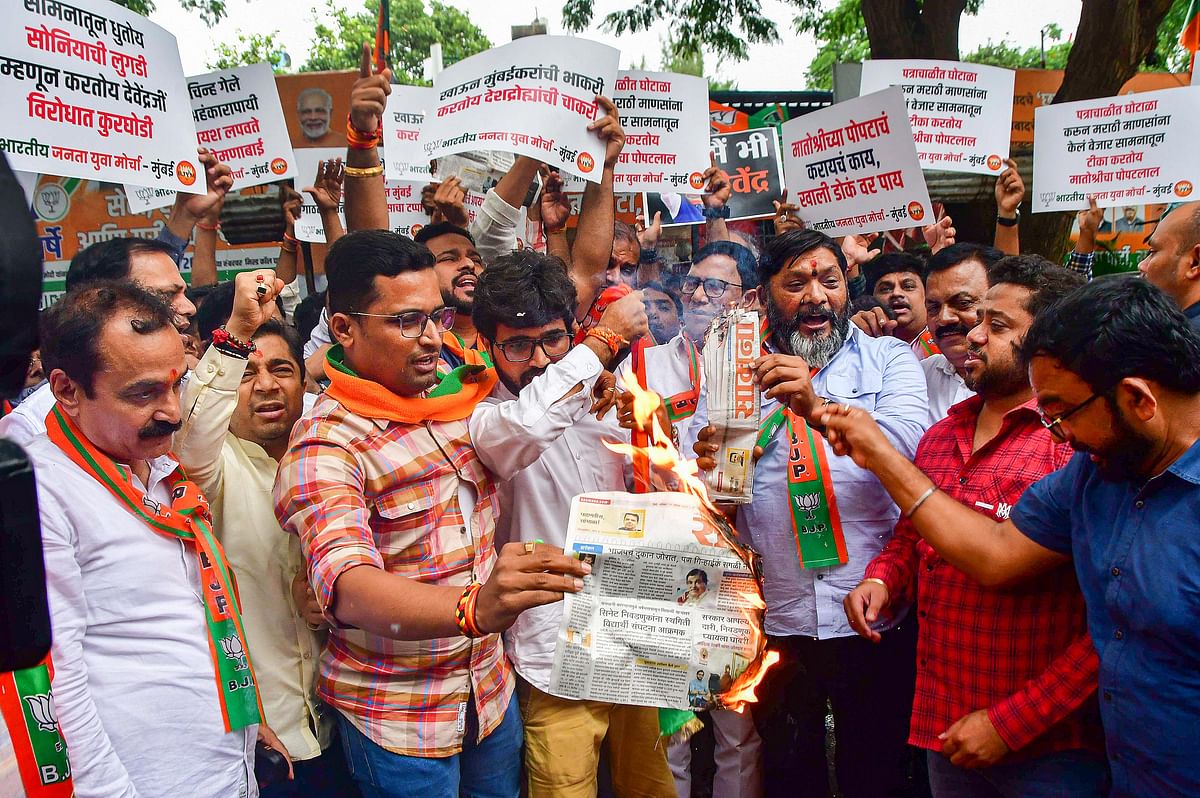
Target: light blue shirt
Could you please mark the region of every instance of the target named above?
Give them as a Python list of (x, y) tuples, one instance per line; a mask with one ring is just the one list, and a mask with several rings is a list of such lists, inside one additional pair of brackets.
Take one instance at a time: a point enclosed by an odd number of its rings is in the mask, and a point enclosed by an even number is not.
[[(766, 605), (766, 633), (777, 636), (804, 636), (824, 639), (854, 635), (844, 614), (843, 599), (862, 580), (866, 566), (889, 542), (900, 513), (876, 477), (846, 457), (835, 456), (823, 439), (849, 558), (846, 565), (806, 570), (800, 565), (789, 505), (786, 431), (781, 426), (756, 464), (752, 503), (738, 507), (737, 530), (762, 556)], [(892, 444), (910, 460), (928, 424), (926, 379), (909, 345), (894, 337), (871, 338), (851, 324), (849, 338), (830, 363), (813, 378), (814, 392), (835, 402), (860, 407), (870, 412)], [(905, 605), (874, 625), (879, 630), (893, 627), (908, 613)], [(697, 412), (697, 430), (707, 424), (707, 396), (702, 395)], [(777, 401), (763, 399), (760, 418), (764, 421), (780, 406)]]

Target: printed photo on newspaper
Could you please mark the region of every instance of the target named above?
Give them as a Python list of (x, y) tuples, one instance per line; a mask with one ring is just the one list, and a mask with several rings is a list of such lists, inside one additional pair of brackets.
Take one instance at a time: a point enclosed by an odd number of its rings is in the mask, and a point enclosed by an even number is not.
[(574, 497), (564, 549), (593, 564), (582, 593), (566, 595), (551, 681), (551, 692), (561, 697), (680, 709), (738, 708), (753, 697), (753, 688), (763, 673), (762, 599), (752, 567), (753, 557), (734, 550), (699, 497), (688, 493), (651, 493), (597, 492)]
[(751, 502), (754, 473), (753, 452), (759, 432), (760, 394), (750, 367), (759, 354), (760, 346), (759, 316), (757, 312), (740, 309), (730, 309), (714, 319), (706, 335), (703, 353), (703, 369), (707, 387), (708, 423), (717, 430), (717, 441), (720, 447), (715, 456), (717, 466), (706, 474), (706, 480), (710, 498), (717, 501), (739, 504)]

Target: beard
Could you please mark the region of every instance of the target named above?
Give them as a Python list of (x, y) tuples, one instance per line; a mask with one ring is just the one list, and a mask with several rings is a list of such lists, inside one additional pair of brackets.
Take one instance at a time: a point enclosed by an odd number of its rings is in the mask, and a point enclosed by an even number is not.
[(1072, 448), (1076, 451), (1095, 455), (1098, 459), (1095, 463), (1098, 472), (1103, 479), (1112, 482), (1130, 482), (1141, 478), (1144, 465), (1150, 458), (1156, 445), (1154, 441), (1131, 427), (1118, 409), (1110, 402), (1113, 438), (1111, 442), (1101, 447), (1092, 448), (1073, 443)]
[[(775, 343), (785, 353), (801, 357), (813, 368), (819, 369), (828, 364), (842, 347), (849, 335), (850, 319), (847, 305), (838, 313), (827, 307), (804, 306), (793, 316), (787, 318), (775, 304), (771, 294), (767, 290), (765, 305), (767, 317)], [(830, 322), (830, 332), (819, 335), (809, 335), (800, 331), (801, 320), (816, 320), (822, 317)]]
[(531, 367), (525, 371), (515, 379), (505, 374), (504, 370), (497, 368), (497, 375), (506, 388), (515, 396), (518, 396), (523, 388), (529, 385), (533, 380), (547, 371), (548, 367)]
[(969, 345), (968, 352), (982, 361), (983, 368), (976, 377), (972, 378), (969, 373), (965, 380), (967, 386), (978, 394), (986, 398), (1012, 396), (1028, 389), (1029, 385), (1027, 372), (1016, 365), (1019, 361), (1019, 352), (1016, 346), (1012, 344), (1012, 359), (1006, 364), (991, 364), (985, 353)]

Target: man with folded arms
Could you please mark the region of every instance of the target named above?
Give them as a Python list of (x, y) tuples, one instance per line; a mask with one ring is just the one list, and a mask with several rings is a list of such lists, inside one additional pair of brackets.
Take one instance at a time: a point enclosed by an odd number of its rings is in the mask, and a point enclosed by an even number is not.
[(885, 440), (872, 420), (857, 409), (832, 404), (818, 413), (834, 448), (875, 473), (919, 533), (944, 561), (989, 589), (1017, 589), (1071, 561), (1086, 604), (1088, 629), (1099, 655), (1099, 701), (1114, 796), (1146, 798), (1200, 795), (1194, 740), (1200, 705), (1200, 637), (1195, 620), (1200, 609), (1195, 586), (1200, 547), (1197, 528), (1200, 500), (1200, 339), (1173, 300), (1143, 279), (1122, 275), (1095, 280), (1038, 314), (1020, 347), (1044, 426), (1077, 451), (1066, 466), (1028, 487), (1006, 521), (989, 518), (955, 500)]
[[(1085, 606), (1074, 576), (1066, 563), (1019, 587), (1003, 590), (987, 589), (942, 559), (919, 535), (910, 522), (902, 518), (891, 541), (867, 567), (864, 581), (844, 599), (847, 617), (861, 636), (874, 641), (879, 635), (871, 627), (893, 600), (907, 602), (915, 582), (919, 622), (917, 684), (910, 728), (909, 744), (928, 750), (930, 785), (935, 796), (1101, 796), (1107, 776), (1095, 699), (1098, 660), (1086, 629)], [(947, 418), (932, 427), (922, 440), (913, 463), (960, 503), (994, 519), (1003, 520), (1030, 484), (1069, 462), (1072, 450), (1041, 425), (1027, 374), (1016, 353), (1036, 314), (1085, 282), (1083, 276), (1033, 255), (1007, 257), (991, 267), (991, 286), (982, 304), (982, 321), (967, 333), (966, 381), (977, 395), (952, 407)]]
[(317, 694), (335, 708), (351, 774), (366, 796), (472, 796), (515, 798), (519, 792), (521, 721), (512, 700), (514, 681), (499, 635), (524, 609), (560, 600), (565, 592), (578, 591), (589, 567), (552, 546), (511, 544), (495, 553), (496, 485), (471, 446), (467, 419), (495, 385), (497, 376), (468, 349), (465, 364), (446, 374), (438, 374), (442, 334), (453, 326), (453, 310), (444, 305), (429, 250), (389, 231), (361, 231), (339, 238), (328, 253), (330, 330), (336, 343), (326, 357), (331, 386), (295, 428), (275, 486), (276, 515), (284, 529), (300, 537), (314, 593), (331, 627), (321, 665)]

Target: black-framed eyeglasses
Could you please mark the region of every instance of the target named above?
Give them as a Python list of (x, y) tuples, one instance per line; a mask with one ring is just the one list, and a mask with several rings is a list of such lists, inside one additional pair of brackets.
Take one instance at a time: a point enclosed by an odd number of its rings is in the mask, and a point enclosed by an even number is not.
[(1042, 425), (1060, 442), (1066, 442), (1067, 438), (1061, 427), (1062, 422), (1079, 412), (1098, 398), (1104, 396), (1107, 392), (1102, 391), (1094, 393), (1086, 399), (1063, 413), (1052, 419), (1039, 407), (1037, 411)]
[(693, 276), (687, 276), (682, 279), (681, 292), (686, 295), (694, 293), (699, 286), (703, 285), (705, 296), (715, 299), (720, 297), (731, 287), (743, 288), (741, 284), (725, 281), (718, 278), (701, 278)]
[(418, 310), (408, 311), (396, 314), (378, 314), (359, 312), (349, 312), (345, 315), (373, 318), (387, 319), (399, 325), (401, 336), (412, 339), (420, 338), (424, 332), (427, 324), (431, 321), (439, 332), (443, 332), (453, 327), (456, 314), (455, 308), (450, 307), (442, 307), (434, 310), (428, 314)]
[(572, 335), (565, 332), (555, 332), (537, 339), (521, 338), (512, 339), (504, 342), (495, 342), (495, 347), (501, 351), (509, 362), (516, 363), (526, 362), (532, 358), (535, 347), (540, 347), (546, 357), (552, 360), (564, 356), (571, 348)]

